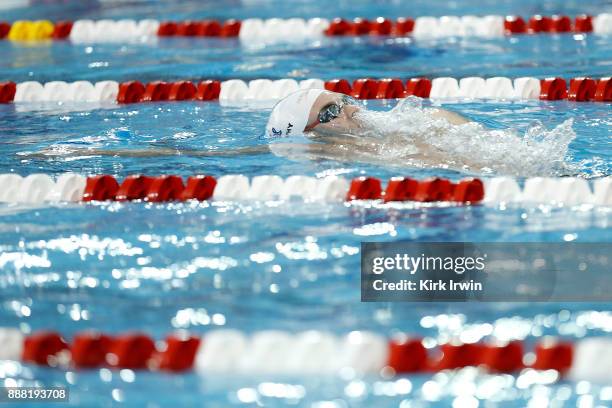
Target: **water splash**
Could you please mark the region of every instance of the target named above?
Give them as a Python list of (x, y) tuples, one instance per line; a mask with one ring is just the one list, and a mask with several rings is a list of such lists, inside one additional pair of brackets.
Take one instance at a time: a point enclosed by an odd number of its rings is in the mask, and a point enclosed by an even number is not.
[(422, 107), (420, 99), (412, 97), (400, 101), (396, 107), (386, 113), (360, 109), (353, 117), (363, 124), (360, 134), (365, 137), (378, 139), (379, 150), (375, 153), (391, 162), (410, 161), (412, 165), (447, 167), (486, 173), (506, 174), (516, 176), (555, 176), (576, 173), (576, 166), (569, 162), (568, 147), (576, 135), (573, 129), (573, 119), (569, 119), (551, 130), (547, 130), (541, 123), (535, 123), (521, 135), (516, 129), (491, 130), (476, 122), (454, 125), (440, 117), (432, 116), (432, 109)]

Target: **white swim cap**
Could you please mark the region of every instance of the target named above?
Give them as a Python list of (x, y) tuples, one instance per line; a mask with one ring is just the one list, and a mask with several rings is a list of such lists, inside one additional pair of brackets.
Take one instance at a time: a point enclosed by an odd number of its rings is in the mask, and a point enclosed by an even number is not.
[(266, 129), (266, 133), (268, 137), (284, 137), (301, 134), (307, 126), (311, 108), (316, 100), (325, 90), (323, 89), (308, 89), (297, 91), (289, 95), (277, 103), (274, 107), (269, 118)]

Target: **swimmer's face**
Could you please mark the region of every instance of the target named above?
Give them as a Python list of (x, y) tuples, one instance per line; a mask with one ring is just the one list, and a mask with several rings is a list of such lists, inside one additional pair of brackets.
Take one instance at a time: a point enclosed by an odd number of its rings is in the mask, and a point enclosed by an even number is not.
[(360, 127), (359, 123), (353, 116), (360, 108), (357, 101), (352, 98), (342, 94), (331, 92), (324, 92), (317, 98), (310, 111), (307, 126), (304, 133), (316, 136), (343, 135), (355, 134)]

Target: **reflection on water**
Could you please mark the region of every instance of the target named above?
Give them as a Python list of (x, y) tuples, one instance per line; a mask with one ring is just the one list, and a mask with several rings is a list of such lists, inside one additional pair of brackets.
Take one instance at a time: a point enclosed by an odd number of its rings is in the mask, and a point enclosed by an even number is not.
[[(597, 207), (440, 207), (424, 205), (338, 205), (290, 203), (63, 204), (51, 206), (0, 205), (0, 326), (15, 327), (26, 333), (51, 327), (70, 339), (76, 332), (93, 328), (112, 333), (142, 331), (159, 339), (177, 328), (200, 334), (223, 327), (249, 332), (271, 329), (295, 332), (312, 329), (341, 334), (367, 329), (388, 337), (400, 331), (424, 337), (428, 348), (455, 339), (469, 342), (493, 338), (525, 340), (527, 350), (541, 337), (551, 335), (573, 340), (594, 336), (611, 336), (612, 320), (609, 304), (433, 303), (359, 303), (359, 253), (361, 241), (610, 241), (611, 210)], [(72, 44), (65, 42), (22, 44), (0, 41), (0, 78), (17, 81), (140, 80), (313, 77), (330, 78), (442, 76), (607, 76), (611, 41), (603, 37), (587, 35), (550, 36), (524, 36), (491, 40), (447, 39), (420, 42), (406, 39), (356, 38), (326, 39), (312, 43), (254, 48), (240, 46), (238, 40), (198, 39), (167, 39), (145, 44)], [(69, 171), (87, 174), (211, 174), (341, 175), (347, 179), (363, 173), (385, 179), (398, 175), (422, 178), (435, 175), (456, 180), (468, 173), (330, 160), (294, 160), (269, 154), (223, 158), (182, 155), (160, 158), (32, 156), (45, 148), (61, 154), (70, 148), (220, 150), (259, 145), (269, 109), (257, 105), (223, 106), (217, 103), (184, 102), (129, 105), (12, 104), (0, 106), (0, 172), (60, 174)], [(69, 385), (72, 406), (307, 406), (315, 408), (347, 407), (610, 406), (612, 399), (611, 385), (559, 379), (557, 373), (525, 370), (515, 375), (488, 374), (476, 368), (392, 378), (385, 374), (363, 377), (347, 369), (333, 376), (223, 376), (192, 373), (177, 375), (103, 368), (95, 370), (51, 369), (0, 361), (0, 386)], [(406, 14), (405, 3), (353, 0), (349, 11), (344, 2), (296, 2), (106, 1), (90, 0), (74, 2), (34, 1), (34, 7), (3, 10), (2, 20), (45, 17), (51, 19), (156, 17), (165, 19), (270, 17), (397, 16)], [(566, 160), (587, 179), (610, 174), (609, 105), (535, 101), (509, 102), (471, 101), (446, 105), (494, 130), (517, 128), (522, 135), (536, 121), (551, 129), (573, 119), (576, 138), (569, 143)], [(606, 0), (587, 3), (511, 1), (430, 2), (412, 1), (409, 15), (536, 13), (599, 13)], [(394, 103), (368, 100), (368, 109), (389, 110)]]

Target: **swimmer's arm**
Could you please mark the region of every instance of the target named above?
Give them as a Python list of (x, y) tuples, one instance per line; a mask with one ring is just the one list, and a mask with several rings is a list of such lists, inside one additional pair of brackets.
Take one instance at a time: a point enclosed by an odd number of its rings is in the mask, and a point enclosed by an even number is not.
[(449, 122), (454, 125), (460, 125), (471, 122), (468, 119), (454, 112), (443, 109), (434, 109), (431, 114), (435, 117), (446, 119)]
[(277, 156), (296, 159), (319, 159), (326, 158), (340, 160), (347, 160), (354, 156), (346, 146), (323, 143), (311, 143), (307, 144), (291, 143), (273, 143), (269, 145), (261, 145), (222, 150), (181, 150), (173, 148), (129, 149), (103, 150), (82, 148), (46, 149), (36, 153), (22, 155), (31, 158), (81, 158), (101, 156), (146, 158), (176, 156), (178, 155), (194, 157), (234, 157), (248, 155), (255, 155), (272, 153)]
[(41, 158), (56, 157), (84, 157), (101, 156), (124, 157), (159, 157), (180, 155), (198, 157), (226, 157), (248, 155), (263, 154), (270, 153), (270, 149), (268, 145), (259, 145), (223, 150), (181, 150), (173, 148), (137, 149), (124, 149), (110, 150), (98, 149), (72, 148), (63, 150), (51, 149), (46, 149), (39, 152), (27, 155), (30, 157), (37, 157)]

